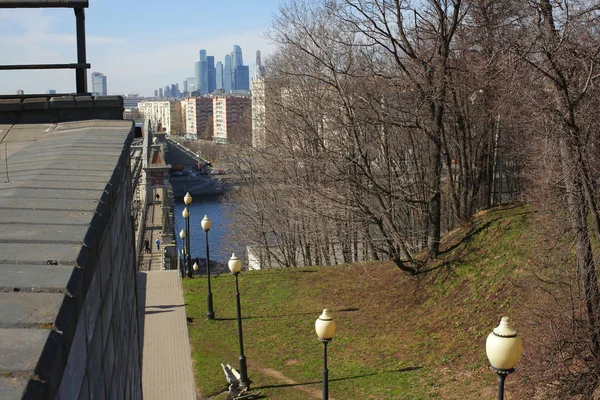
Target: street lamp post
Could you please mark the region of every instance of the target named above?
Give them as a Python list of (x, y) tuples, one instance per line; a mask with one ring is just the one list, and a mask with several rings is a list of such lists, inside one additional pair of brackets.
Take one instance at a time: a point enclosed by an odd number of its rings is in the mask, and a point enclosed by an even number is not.
[(186, 267), (187, 277), (190, 278), (192, 277), (192, 269), (191, 258), (190, 245), (191, 239), (190, 224), (189, 222), (190, 218), (189, 206), (192, 202), (192, 197), (188, 192), (184, 197), (184, 202), (186, 206), (182, 213), (183, 216), (186, 222), (186, 238), (187, 236), (186, 246), (187, 260)]
[(504, 383), (508, 374), (514, 372), (514, 368), (521, 356), (522, 352), (522, 341), (515, 330), (511, 326), (509, 317), (502, 317), (499, 326), (493, 329), (492, 333), (489, 334), (486, 343), (486, 353), (491, 365), (491, 369), (498, 375), (498, 400), (504, 400)]
[(244, 354), (243, 345), (243, 340), (242, 325), (241, 314), (240, 297), (238, 283), (238, 275), (242, 268), (242, 261), (233, 253), (228, 263), (228, 267), (235, 277), (236, 291), (236, 304), (237, 312), (238, 332), (240, 352), (239, 360), (240, 374), (240, 386), (250, 389), (250, 382), (247, 373), (246, 358)]
[(185, 277), (186, 264), (187, 260), (186, 251), (186, 234), (184, 230), (185, 229), (181, 229), (179, 235), (182, 241), (182, 245), (183, 263), (183, 268), (181, 271), (181, 278)]
[(327, 345), (332, 339), (336, 329), (336, 325), (331, 316), (328, 309), (324, 309), (323, 312), (315, 322), (315, 329), (320, 341), (322, 342), (324, 347), (323, 379), (322, 400), (328, 400), (328, 379), (327, 356)]
[(210, 220), (206, 214), (201, 222), (201, 228), (205, 231), (206, 247), (206, 256), (207, 278), (207, 282), (208, 286), (207, 293), (207, 319), (214, 320), (213, 302), (211, 288), (210, 271), (209, 248), (208, 233), (210, 229), (212, 224)]

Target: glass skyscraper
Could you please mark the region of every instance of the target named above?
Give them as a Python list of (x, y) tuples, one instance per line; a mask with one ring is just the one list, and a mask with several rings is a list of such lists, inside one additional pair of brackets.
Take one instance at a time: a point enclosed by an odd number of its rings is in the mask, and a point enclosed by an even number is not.
[(102, 95), (103, 96), (107, 95), (107, 83), (106, 76), (103, 74), (98, 72), (94, 72), (91, 74), (92, 82), (92, 96), (98, 96)]
[(225, 57), (225, 61), (223, 73), (223, 88), (225, 92), (229, 92), (233, 89), (232, 78), (233, 73), (232, 66), (232, 60), (231, 55), (227, 54)]
[(219, 62), (216, 63), (216, 89), (218, 90), (223, 89), (224, 84), (223, 79), (223, 63), (219, 61)]
[(202, 49), (200, 52), (200, 75), (199, 90), (202, 96), (203, 95), (208, 93), (208, 63), (206, 50)]

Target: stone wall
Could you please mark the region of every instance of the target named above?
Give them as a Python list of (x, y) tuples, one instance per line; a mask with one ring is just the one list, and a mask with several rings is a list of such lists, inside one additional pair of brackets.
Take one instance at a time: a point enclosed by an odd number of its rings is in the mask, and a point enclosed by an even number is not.
[(25, 97), (9, 97), (1, 96), (0, 101), (0, 124), (46, 123), (74, 121), (96, 119), (107, 119), (111, 120), (123, 119), (124, 107), (123, 98), (119, 96), (108, 96), (71, 95), (67, 96)]
[(57, 124), (0, 126), (0, 142), (9, 155), (6, 165), (10, 179), (0, 183), (0, 399), (141, 399), (141, 343), (139, 322), (133, 224), (131, 217), (131, 188), (130, 148), (133, 137), (133, 121), (91, 120)]

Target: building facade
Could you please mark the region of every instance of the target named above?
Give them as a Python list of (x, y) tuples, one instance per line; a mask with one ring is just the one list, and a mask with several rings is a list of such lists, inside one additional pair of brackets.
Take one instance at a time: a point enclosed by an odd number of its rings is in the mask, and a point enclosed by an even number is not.
[(138, 108), (145, 118), (149, 119), (154, 127), (161, 127), (164, 132), (175, 134), (182, 133), (183, 129), (181, 113), (181, 102), (173, 100), (161, 100), (159, 101), (145, 101), (138, 103)]
[(183, 114), (183, 119), (185, 126), (185, 133), (194, 135), (198, 138), (208, 139), (208, 140), (212, 139), (213, 105), (213, 99), (209, 97), (189, 97), (181, 101), (182, 106), (181, 107)]
[(218, 95), (212, 98), (213, 104), (213, 142), (221, 144), (250, 142), (251, 133), (251, 100), (249, 96)]

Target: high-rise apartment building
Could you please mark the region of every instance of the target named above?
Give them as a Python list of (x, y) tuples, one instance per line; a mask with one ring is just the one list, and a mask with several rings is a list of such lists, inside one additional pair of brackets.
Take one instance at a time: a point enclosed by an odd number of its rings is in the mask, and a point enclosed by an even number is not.
[(138, 108), (145, 118), (150, 119), (153, 127), (161, 126), (163, 130), (169, 133), (181, 133), (183, 129), (181, 118), (181, 102), (172, 100), (159, 100), (157, 101), (143, 101), (138, 103)]
[(251, 134), (251, 119), (249, 114), (251, 111), (251, 99), (247, 96), (217, 95), (212, 98), (213, 104), (213, 142), (222, 144), (231, 143), (240, 143), (245, 141), (249, 142)]
[(103, 96), (107, 95), (107, 80), (105, 75), (101, 73), (97, 72), (93, 72), (91, 75), (92, 85), (92, 96), (98, 96), (102, 95)]
[(213, 99), (209, 97), (189, 97), (181, 101), (184, 114), (185, 133), (196, 135), (197, 138), (212, 139), (213, 111)]

